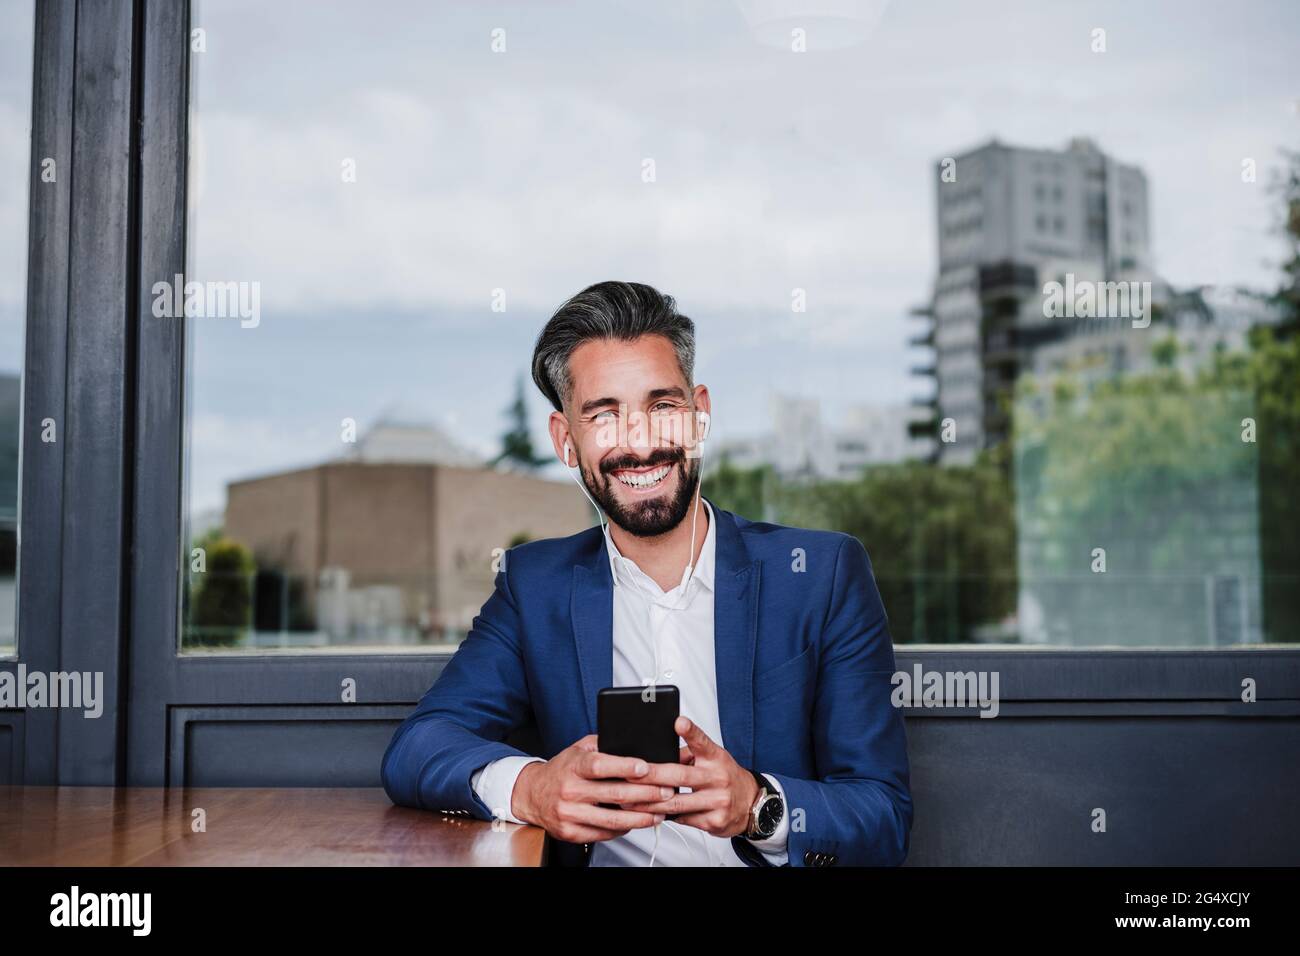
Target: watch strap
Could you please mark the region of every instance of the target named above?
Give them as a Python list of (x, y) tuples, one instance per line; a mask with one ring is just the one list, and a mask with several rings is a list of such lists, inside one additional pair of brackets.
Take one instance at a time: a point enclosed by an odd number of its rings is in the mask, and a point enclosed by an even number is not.
[(758, 815), (755, 811), (769, 798), (773, 796), (780, 798), (780, 793), (768, 779), (757, 771), (750, 769), (749, 771), (755, 780), (760, 790), (759, 796), (750, 809), (750, 822), (745, 834), (747, 839), (763, 839), (770, 838), (771, 834), (763, 836), (755, 832), (755, 826)]

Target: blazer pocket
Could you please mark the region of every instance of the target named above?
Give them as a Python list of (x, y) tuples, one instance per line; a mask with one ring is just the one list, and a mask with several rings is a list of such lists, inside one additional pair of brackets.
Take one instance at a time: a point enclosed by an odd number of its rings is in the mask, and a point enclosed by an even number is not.
[(756, 703), (776, 695), (789, 688), (803, 685), (808, 681), (815, 659), (814, 646), (810, 645), (793, 658), (765, 670), (754, 678), (754, 699)]

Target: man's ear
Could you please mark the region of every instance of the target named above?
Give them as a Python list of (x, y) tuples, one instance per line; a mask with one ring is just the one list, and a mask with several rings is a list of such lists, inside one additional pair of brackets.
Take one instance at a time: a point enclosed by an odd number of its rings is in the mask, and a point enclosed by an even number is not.
[(574, 467), (577, 460), (576, 451), (570, 450), (569, 455), (565, 454), (566, 442), (572, 450), (573, 440), (567, 419), (561, 411), (553, 411), (550, 415), (548, 422), (548, 427), (556, 456), (563, 462), (566, 467)]
[(703, 385), (696, 385), (693, 390), (693, 399), (697, 416), (693, 416), (694, 432), (696, 445), (702, 439), (700, 433), (700, 421), (698, 417), (698, 412), (704, 412), (710, 416), (709, 422), (712, 414), (711, 399), (707, 386)]

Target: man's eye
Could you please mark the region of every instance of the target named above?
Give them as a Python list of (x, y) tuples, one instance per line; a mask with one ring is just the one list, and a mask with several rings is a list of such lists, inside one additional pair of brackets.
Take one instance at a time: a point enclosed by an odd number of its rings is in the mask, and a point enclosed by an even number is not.
[(593, 417), (593, 420), (598, 420), (606, 416), (614, 416), (617, 414), (612, 410), (607, 410), (596, 413)]

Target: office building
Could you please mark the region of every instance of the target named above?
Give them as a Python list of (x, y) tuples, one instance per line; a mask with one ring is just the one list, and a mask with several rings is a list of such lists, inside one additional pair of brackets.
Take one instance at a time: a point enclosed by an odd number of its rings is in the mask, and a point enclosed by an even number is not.
[(913, 312), (925, 325), (910, 343), (930, 350), (932, 357), (913, 371), (934, 381), (929, 395), (918, 403), (926, 412), (913, 430), (918, 438), (930, 437), (933, 456), (944, 463), (969, 463), (981, 449), (1004, 441), (1008, 436), (1010, 387), (1040, 347), (1070, 333), (1067, 323), (1043, 316), (1042, 284), (1066, 271), (1096, 281), (1149, 279), (1150, 241), (1147, 183), (1142, 170), (1107, 157), (1088, 139), (1075, 139), (1062, 151), (1010, 147), (995, 140), (970, 152), (940, 160), (936, 165), (939, 270), (929, 303)]

